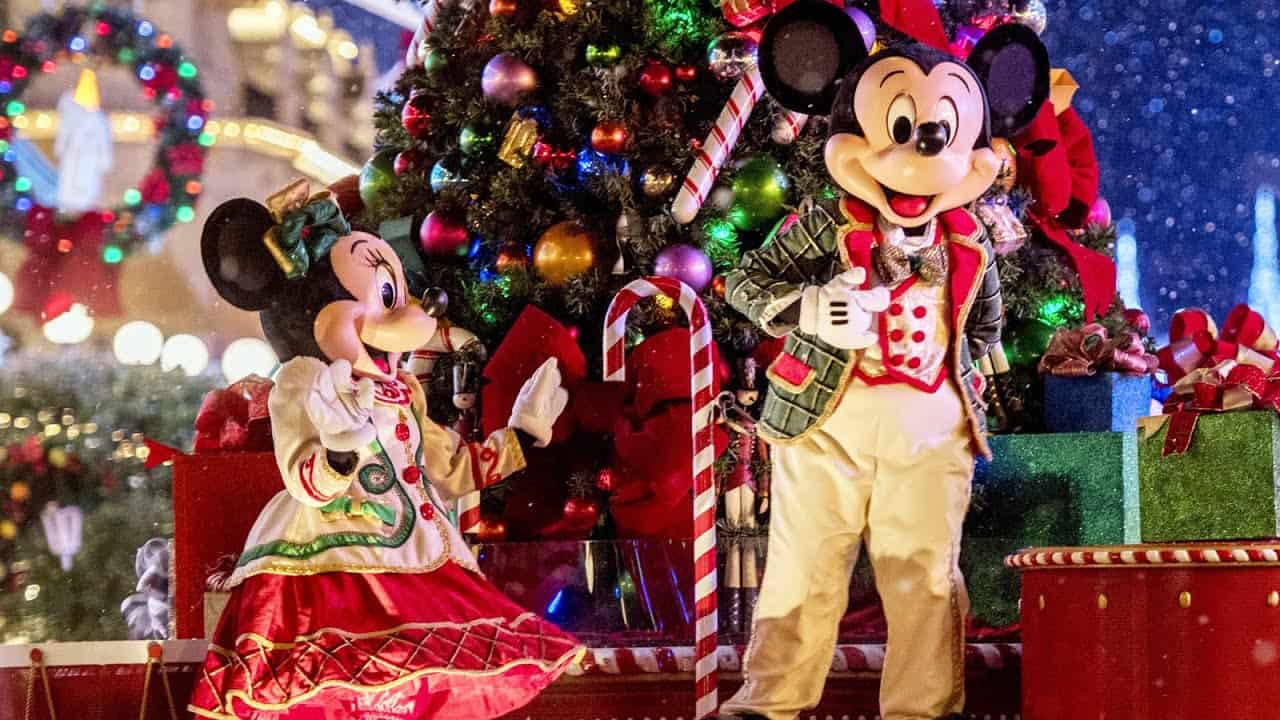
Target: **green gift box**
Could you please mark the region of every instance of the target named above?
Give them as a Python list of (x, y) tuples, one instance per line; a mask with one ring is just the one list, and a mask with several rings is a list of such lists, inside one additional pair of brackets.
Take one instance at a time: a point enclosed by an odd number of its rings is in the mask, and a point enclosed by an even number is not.
[(1018, 621), (1019, 576), (1003, 566), (1003, 557), (1024, 547), (1123, 544), (1137, 542), (1139, 534), (1136, 433), (1092, 432), (994, 436), (990, 439), (994, 458), (992, 462), (980, 462), (975, 472), (973, 501), (966, 523), (961, 558), (974, 616), (987, 625), (1001, 627)]
[(1280, 440), (1280, 418), (1272, 411), (1237, 411), (1202, 414), (1196, 422), (1187, 451), (1164, 453), (1168, 433), (1178, 427), (1172, 415), (1142, 419), (1138, 455), (1142, 542), (1157, 542), (1267, 538), (1280, 536), (1280, 500), (1277, 496), (1280, 478), (1277, 468), (1277, 444)]

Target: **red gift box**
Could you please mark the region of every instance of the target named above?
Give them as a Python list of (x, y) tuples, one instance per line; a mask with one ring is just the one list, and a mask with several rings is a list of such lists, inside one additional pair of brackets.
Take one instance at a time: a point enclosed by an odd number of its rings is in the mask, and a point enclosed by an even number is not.
[(272, 452), (253, 453), (208, 453), (175, 456), (173, 469), (174, 543), (174, 609), (177, 638), (204, 638), (204, 596), (207, 578), (226, 556), (238, 556), (259, 513), (269, 500), (285, 487)]
[[(189, 640), (158, 643), (142, 641), (51, 643), (36, 645), (0, 645), (0, 718), (25, 718), (29, 720), (136, 720), (140, 718), (170, 718), (170, 706), (175, 709), (179, 718), (192, 718), (185, 708), (196, 676), (204, 661), (206, 642)], [(39, 665), (33, 665), (32, 652), (38, 653)]]
[(1265, 542), (1182, 545), (1148, 545), (1035, 549), (1010, 556), (1005, 563), (1022, 571), (1023, 717), (1029, 720), (1077, 720), (1084, 718), (1187, 720), (1257, 720), (1276, 716), (1280, 689), (1270, 671), (1280, 660), (1280, 543)]

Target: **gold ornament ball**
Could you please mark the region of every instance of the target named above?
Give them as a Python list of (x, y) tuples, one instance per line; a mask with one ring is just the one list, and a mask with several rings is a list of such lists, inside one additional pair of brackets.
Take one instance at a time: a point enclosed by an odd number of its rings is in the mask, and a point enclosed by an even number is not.
[(651, 166), (644, 171), (640, 179), (642, 191), (647, 197), (656, 198), (662, 197), (675, 187), (675, 177), (669, 170), (656, 166)]
[(68, 463), (68, 454), (64, 449), (56, 447), (49, 450), (47, 457), (49, 464), (56, 468), (64, 468)]
[(21, 481), (15, 481), (10, 487), (10, 498), (15, 502), (21, 503), (30, 498), (30, 490), (28, 485)]
[(0, 521), (0, 538), (7, 540), (11, 540), (15, 539), (18, 533), (18, 528), (12, 521), (5, 519), (7, 520)]
[(533, 254), (533, 265), (541, 277), (549, 284), (555, 286), (562, 286), (572, 277), (591, 269), (595, 264), (597, 255), (595, 238), (577, 221), (563, 221), (546, 230), (536, 243)]

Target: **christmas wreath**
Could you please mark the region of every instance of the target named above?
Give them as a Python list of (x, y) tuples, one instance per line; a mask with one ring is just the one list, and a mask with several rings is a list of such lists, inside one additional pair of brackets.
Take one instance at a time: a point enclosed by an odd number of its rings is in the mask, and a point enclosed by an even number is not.
[(100, 211), (105, 232), (100, 246), (101, 260), (114, 265), (141, 245), (158, 240), (172, 224), (194, 220), (194, 204), (201, 190), (200, 180), (206, 150), (215, 139), (203, 130), (212, 103), (204, 97), (196, 66), (172, 37), (159, 31), (152, 23), (124, 9), (96, 2), (87, 7), (67, 7), (57, 13), (41, 13), (30, 18), (25, 33), (5, 29), (0, 39), (0, 219), (19, 228), (28, 212), (39, 207), (32, 196), (33, 181), (20, 173), (12, 143), (14, 131), (25, 124), (22, 94), (38, 73), (51, 73), (62, 60), (81, 64), (92, 61), (129, 68), (140, 81), (144, 95), (154, 100), (158, 111), (154, 119), (158, 145), (153, 166), (137, 185), (126, 192), (121, 205)]

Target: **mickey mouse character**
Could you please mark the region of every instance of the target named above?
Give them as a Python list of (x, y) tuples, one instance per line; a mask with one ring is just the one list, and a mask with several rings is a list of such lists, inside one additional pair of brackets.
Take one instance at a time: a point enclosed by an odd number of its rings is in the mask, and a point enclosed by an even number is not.
[(769, 93), (789, 110), (831, 115), (825, 167), (844, 195), (807, 213), (769, 244), (745, 255), (739, 268), (726, 277), (727, 300), (770, 335), (787, 337), (784, 350), (767, 370), (770, 385), (757, 429), (772, 444), (772, 507), (767, 566), (744, 664), (747, 682), (723, 709), (744, 717), (789, 719), (818, 704), (847, 601), (850, 575), (862, 542), (868, 547), (888, 624), (888, 648), (883, 669), (879, 711), (886, 720), (916, 720), (958, 716), (964, 707), (963, 641), (968, 602), (957, 561), (975, 454), (988, 456), (980, 383), (972, 364), (999, 338), (1002, 304), (994, 257), (981, 225), (965, 207), (987, 191), (1001, 166), (990, 146), (993, 136), (1009, 136), (1032, 119), (1048, 95), (1048, 55), (1032, 30), (1014, 24), (989, 31), (965, 62), (929, 45), (907, 44), (869, 56), (856, 27), (842, 9), (818, 0), (800, 0), (779, 12), (765, 30), (759, 46), (760, 69)]
[(283, 362), (268, 400), (276, 458), (285, 487), (260, 513), (229, 582), (234, 589), (216, 631), (189, 709), (201, 717), (275, 717), (302, 706), (328, 717), (449, 718), (494, 718), (524, 705), (571, 664), (583, 650), (573, 639), (510, 601), (483, 578), (463, 538), (446, 519), (444, 502), (496, 481), (525, 466), (517, 429), (544, 445), (568, 400), (554, 359), (543, 365), (524, 386), (513, 408), (509, 426), (480, 442), (467, 442), (428, 419), (423, 389), (411, 374), (398, 370), (401, 355), (428, 342), (447, 303), (442, 293), (429, 293), (426, 305), (409, 296), (401, 260), (383, 238), (352, 230), (328, 194), (312, 195), (301, 180), (262, 204), (246, 199), (229, 200), (214, 210), (203, 231), (201, 256), (217, 293), (238, 308), (258, 311), (266, 336)]

